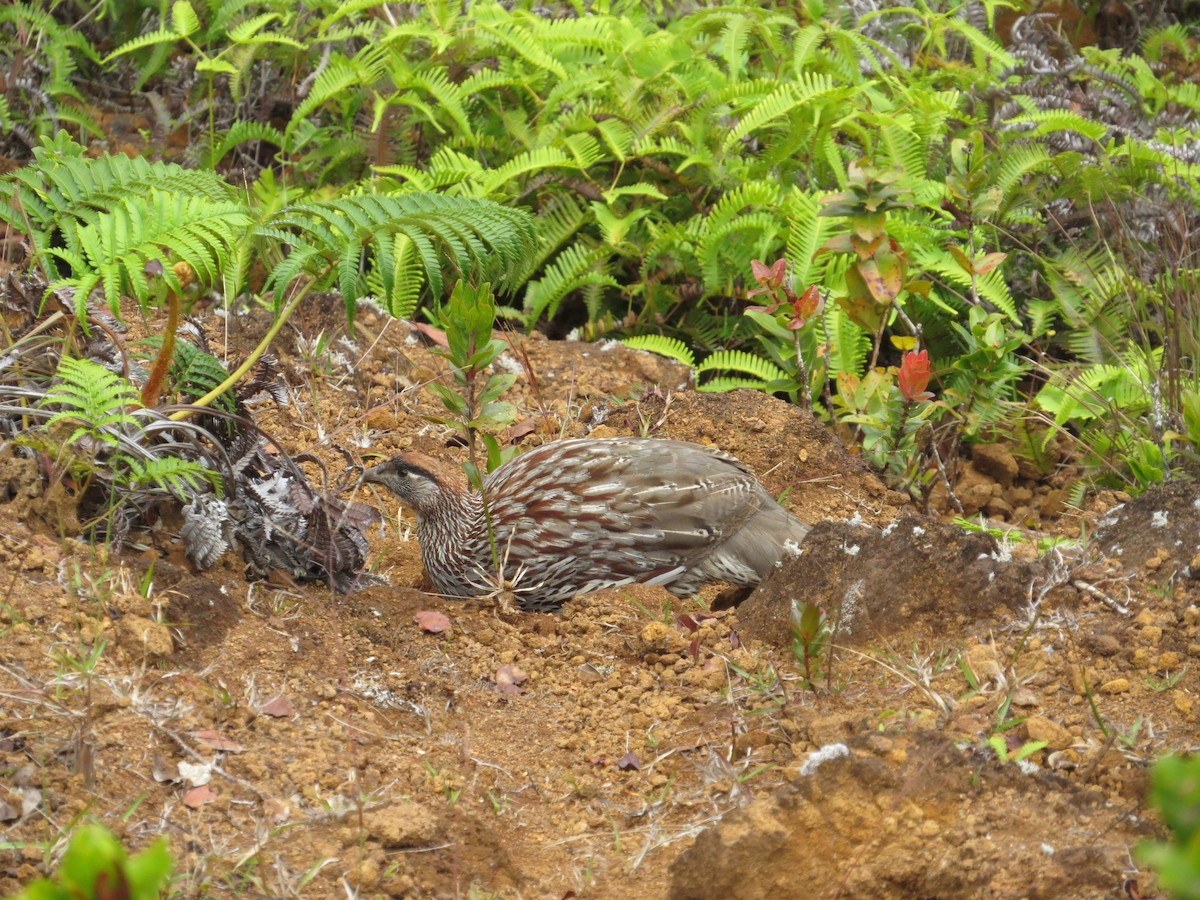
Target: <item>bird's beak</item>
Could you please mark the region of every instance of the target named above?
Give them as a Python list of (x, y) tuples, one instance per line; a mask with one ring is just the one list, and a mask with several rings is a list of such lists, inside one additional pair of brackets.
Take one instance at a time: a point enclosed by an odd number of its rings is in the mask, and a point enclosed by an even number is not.
[(363, 484), (369, 483), (383, 485), (385, 484), (380, 471), (382, 467), (381, 465), (365, 470), (362, 479)]

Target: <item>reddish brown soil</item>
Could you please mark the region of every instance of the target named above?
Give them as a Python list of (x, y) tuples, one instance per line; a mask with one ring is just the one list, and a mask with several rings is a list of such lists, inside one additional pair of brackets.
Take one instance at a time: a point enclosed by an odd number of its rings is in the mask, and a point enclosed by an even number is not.
[[(1149, 495), (1098, 524), (1112, 497), (1083, 512), (1062, 509), (1065, 478), (1021, 469), (1004, 448), (981, 450), (960, 493), (979, 508), (1021, 523), (1052, 520), (1060, 536), (1096, 535), (1039, 562), (1029, 532), (1005, 546), (927, 518), (854, 459), (827, 429), (783, 403), (752, 393), (695, 395), (681, 366), (629, 349), (518, 338), (507, 363), (523, 377), (512, 395), (532, 425), (521, 446), (566, 436), (643, 433), (715, 444), (741, 457), (798, 516), (818, 524), (804, 550), (738, 608), (707, 613), (718, 591), (684, 603), (655, 588), (631, 588), (576, 599), (559, 615), (501, 613), (489, 602), (451, 602), (426, 594), (411, 523), (386, 496), (357, 492), (386, 511), (387, 526), (372, 535), (373, 569), (391, 582), (340, 598), (317, 584), (247, 583), (233, 554), (202, 574), (188, 568), (169, 520), (115, 558), (77, 538), (68, 495), (6, 449), (0, 453), (0, 809), (13, 850), (0, 852), (0, 893), (7, 894), (52, 867), (80, 816), (100, 819), (135, 849), (163, 833), (171, 839), (177, 896), (432, 897), (1122, 897), (1127, 878), (1152, 891), (1128, 851), (1158, 829), (1144, 802), (1148, 761), (1196, 742), (1195, 659), (1200, 653), (1197, 509), (1188, 490)], [(448, 431), (421, 419), (438, 409), (421, 384), (445, 370), (407, 325), (365, 312), (350, 345), (336, 299), (288, 329), (279, 349), (294, 403), (257, 416), (290, 453), (315, 452), (335, 473), (345, 464), (335, 445), (366, 461), (411, 447), (461, 460)], [(832, 654), (815, 665), (816, 691), (805, 688), (785, 623), (793, 602), (819, 601), (839, 628)], [(231, 350), (244, 351), (267, 326), (266, 314), (230, 317)], [(179, 763), (211, 764), (210, 803), (180, 780)], [(998, 734), (1013, 756), (1031, 739), (1049, 742), (1023, 765), (999, 759), (987, 739)], [(424, 634), (413, 619), (423, 609), (447, 614), (449, 632)], [(517, 693), (496, 686), (504, 665), (528, 675)], [(153, 592), (144, 600), (137, 583), (153, 561)], [(206, 317), (220, 347), (221, 320)]]

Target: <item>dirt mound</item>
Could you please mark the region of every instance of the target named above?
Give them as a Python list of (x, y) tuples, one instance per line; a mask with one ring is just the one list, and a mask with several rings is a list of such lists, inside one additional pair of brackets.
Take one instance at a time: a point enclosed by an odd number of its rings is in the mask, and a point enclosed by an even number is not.
[(1030, 601), (1034, 584), (1049, 577), (1042, 564), (1016, 561), (988, 535), (970, 533), (950, 524), (910, 514), (881, 529), (842, 522), (822, 522), (813, 529), (797, 557), (783, 561), (779, 571), (760, 585), (739, 608), (739, 620), (746, 635), (783, 648), (791, 643), (790, 618), (793, 607), (817, 603), (837, 626), (839, 642), (854, 644), (877, 643), (900, 630), (928, 635), (950, 631), (956, 633), (993, 622)]
[[(707, 830), (671, 865), (671, 900), (725, 897), (735, 900), (796, 896), (855, 898), (1054, 898), (1086, 900), (1115, 894), (1130, 861), (1122, 848), (1150, 834), (1148, 827), (1122, 809), (1109, 806), (1100, 792), (1077, 790), (1061, 778), (965, 752), (938, 734), (893, 734), (862, 736), (847, 744), (830, 745), (813, 756), (810, 771), (777, 792), (725, 817), (721, 823)], [(1039, 814), (1029, 815), (1030, 804), (1038, 806)]]
[(1113, 508), (1098, 523), (1095, 541), (1105, 554), (1119, 559), (1128, 568), (1141, 567), (1157, 573), (1160, 577), (1169, 578), (1178, 574), (1188, 578), (1200, 578), (1200, 487), (1194, 481), (1176, 481), (1168, 484), (1154, 486), (1133, 501)]

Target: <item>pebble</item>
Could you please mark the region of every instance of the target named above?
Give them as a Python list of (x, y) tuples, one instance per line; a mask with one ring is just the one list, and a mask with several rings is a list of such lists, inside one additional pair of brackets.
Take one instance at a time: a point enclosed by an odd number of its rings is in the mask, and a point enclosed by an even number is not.
[(1128, 692), (1130, 689), (1130, 683), (1128, 679), (1122, 677), (1111, 680), (1103, 684), (1100, 689), (1101, 693), (1108, 694), (1116, 694)]
[(1045, 717), (1035, 716), (1027, 719), (1025, 723), (1025, 730), (1027, 738), (1031, 741), (1045, 741), (1049, 749), (1053, 751), (1068, 749), (1074, 742), (1074, 738), (1068, 730), (1059, 724)]
[(1182, 663), (1182, 658), (1179, 653), (1172, 651), (1165, 651), (1158, 656), (1158, 666), (1163, 669), (1171, 670), (1178, 669)]

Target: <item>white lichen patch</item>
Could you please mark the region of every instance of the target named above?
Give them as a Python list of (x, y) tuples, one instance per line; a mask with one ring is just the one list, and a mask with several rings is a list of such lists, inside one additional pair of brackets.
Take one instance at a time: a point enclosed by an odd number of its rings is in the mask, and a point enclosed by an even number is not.
[(836, 743), (823, 746), (809, 756), (801, 766), (799, 771), (801, 776), (808, 776), (814, 774), (819, 767), (826, 762), (843, 757), (847, 757), (851, 754), (848, 746), (843, 743)]
[(1157, 510), (1152, 513), (1150, 524), (1152, 528), (1163, 528), (1167, 526), (1168, 522), (1168, 512), (1165, 510)]

